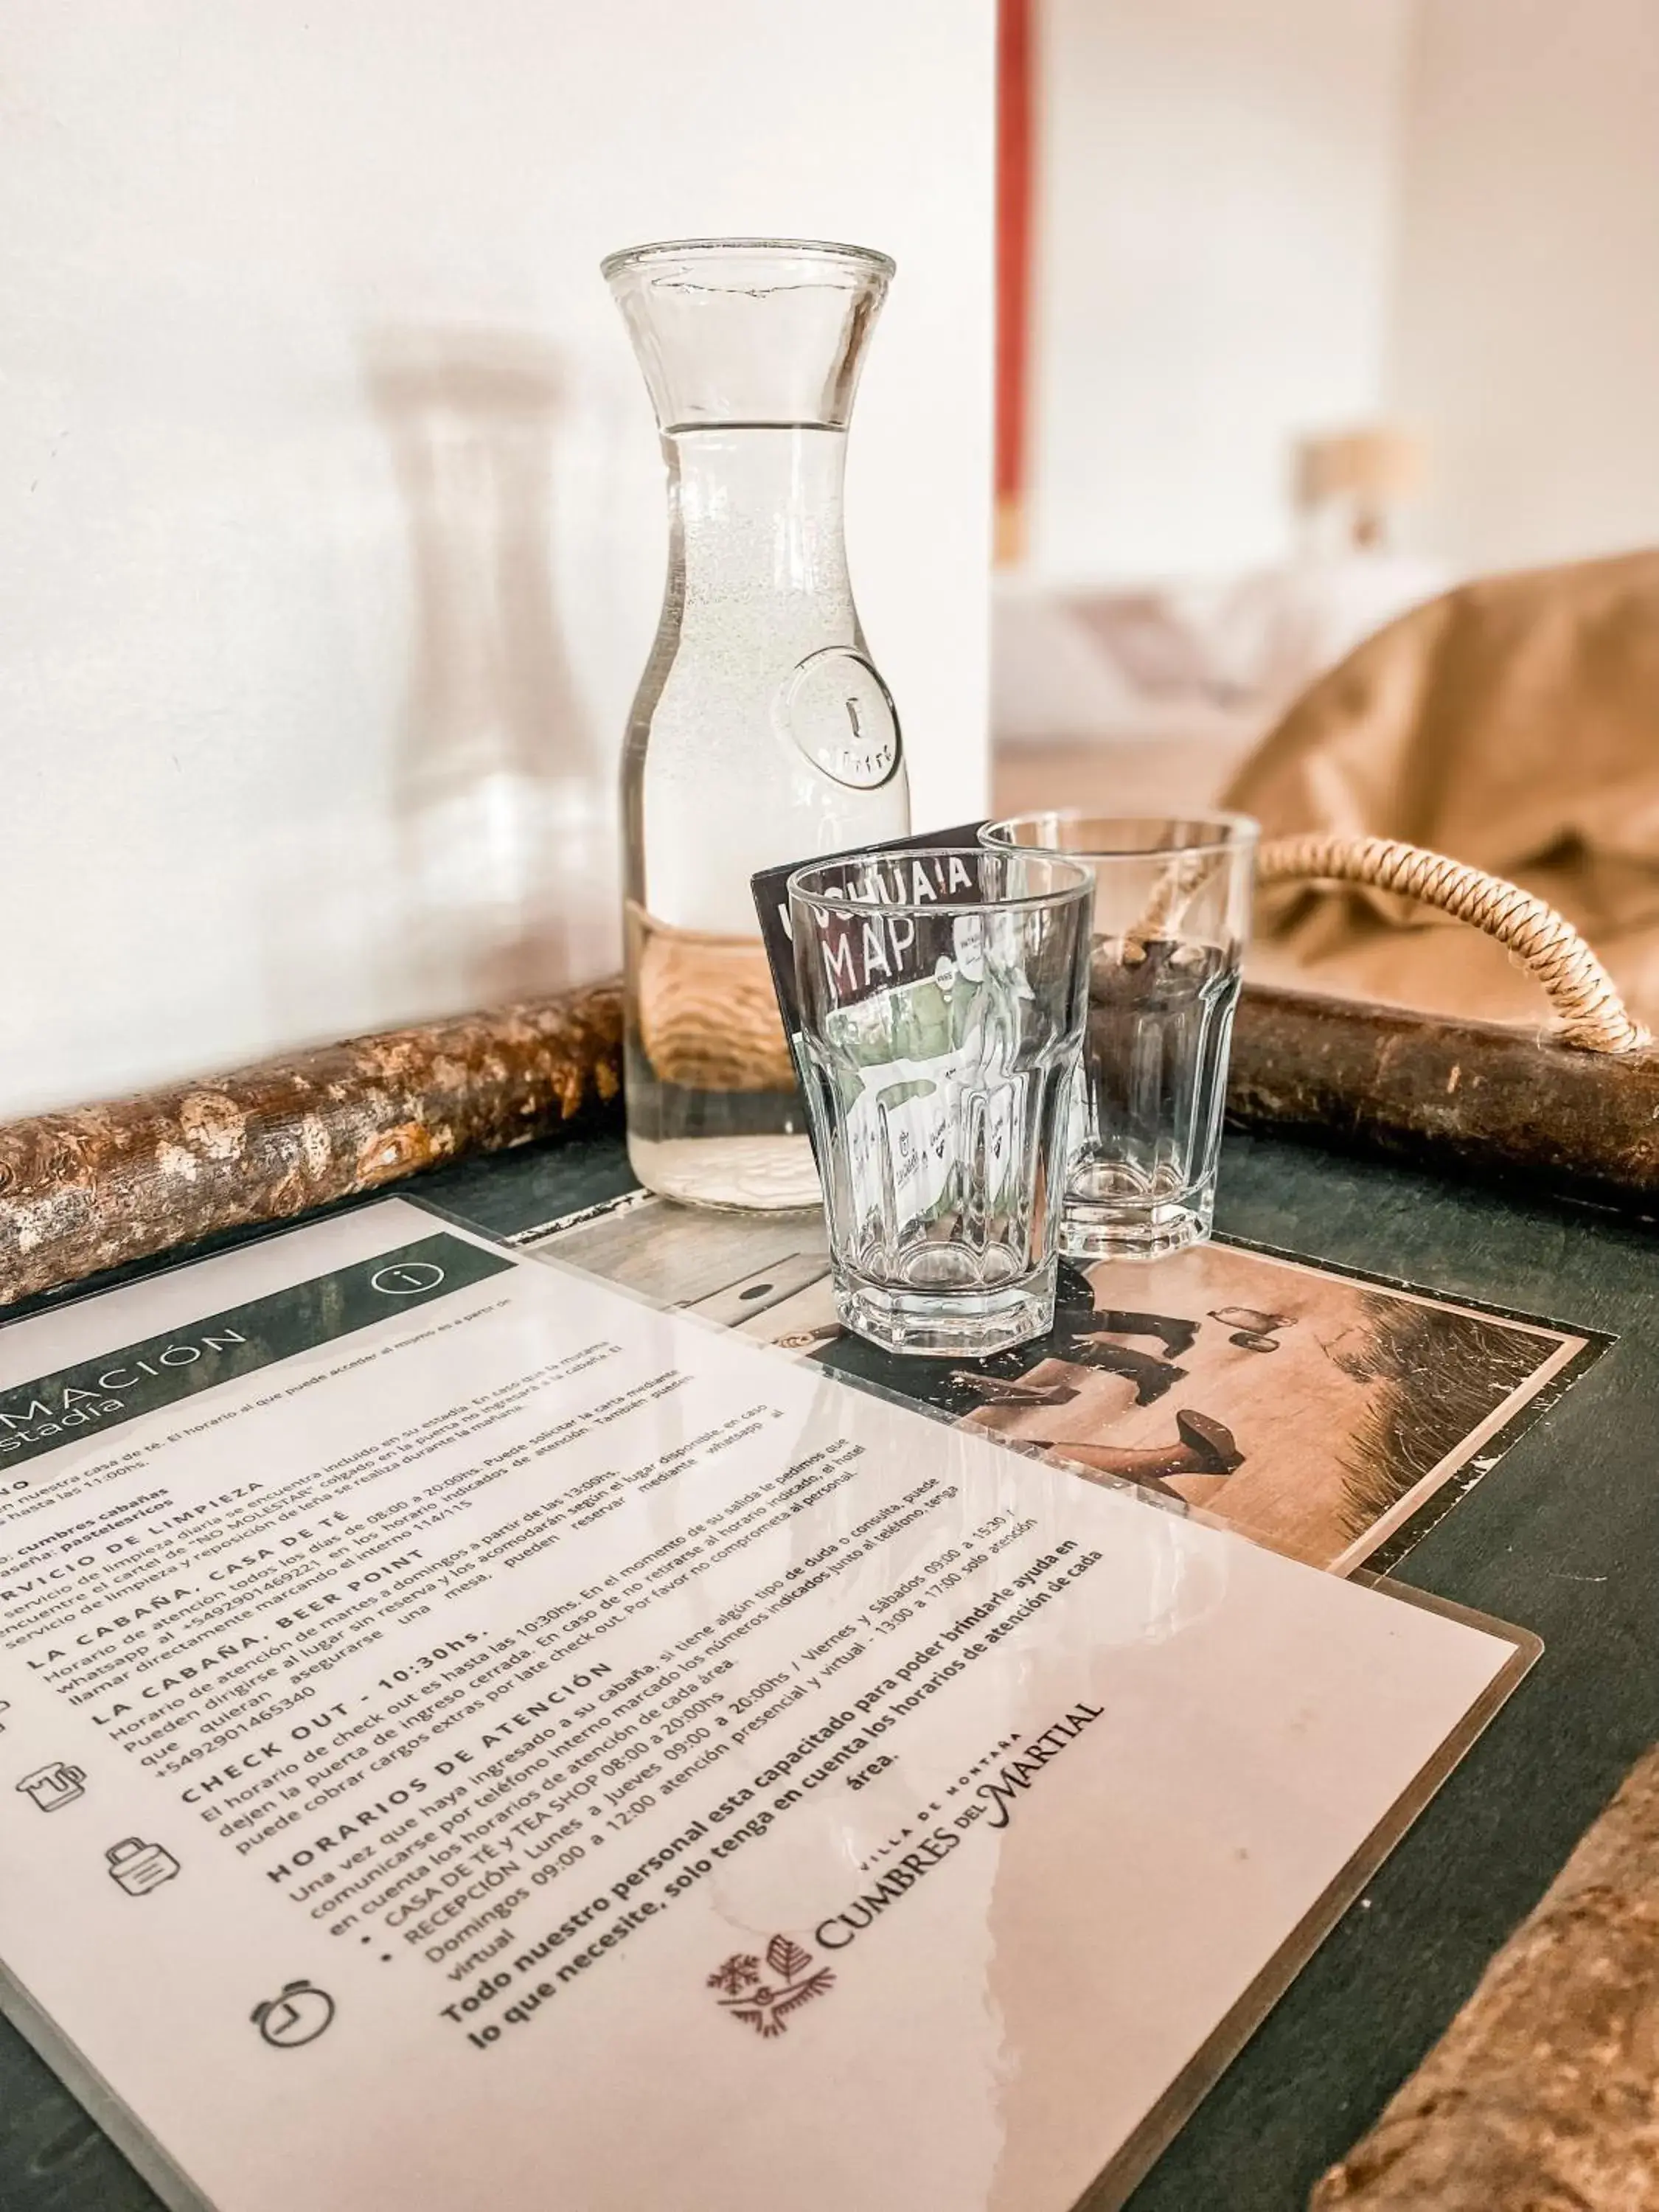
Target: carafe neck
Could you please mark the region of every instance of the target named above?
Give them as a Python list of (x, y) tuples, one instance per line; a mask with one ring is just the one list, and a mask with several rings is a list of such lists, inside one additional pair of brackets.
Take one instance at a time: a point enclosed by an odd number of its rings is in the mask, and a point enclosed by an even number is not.
[(672, 530), (671, 596), (682, 599), (686, 618), (718, 608), (724, 620), (739, 619), (746, 609), (763, 623), (783, 600), (818, 599), (828, 612), (850, 619), (851, 599), (843, 533), (844, 430), (816, 424), (732, 424), (675, 428), (664, 434)]

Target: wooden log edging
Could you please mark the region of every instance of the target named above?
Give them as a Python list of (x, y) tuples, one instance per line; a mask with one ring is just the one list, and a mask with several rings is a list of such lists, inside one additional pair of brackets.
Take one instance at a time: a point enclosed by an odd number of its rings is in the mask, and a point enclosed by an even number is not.
[(1370, 2133), (1314, 2187), (1310, 2212), (1659, 2212), (1659, 1748), (1639, 1762), (1537, 1907), (1497, 1956), (1441, 2042), (1389, 2105)]
[(1311, 1138), (1325, 1145), (1404, 1158), (1444, 1174), (1521, 1178), (1531, 1189), (1614, 1203), (1629, 1212), (1659, 1212), (1659, 1048), (1645, 1047), (1614, 1056), (1581, 1050), (1531, 1030), (1247, 985), (1237, 1016), (1227, 1101), (1229, 1119), (1241, 1127)]
[[(244, 1224), (281, 1218), (396, 1181), (428, 1165), (525, 1141), (555, 1128), (591, 1098), (612, 1099), (620, 1091), (621, 991), (611, 982), (547, 999), (345, 1042), (210, 1079), (0, 1126), (0, 1306)], [(1413, 1160), (1443, 1173), (1522, 1177), (1529, 1187), (1659, 1213), (1659, 1048), (1612, 1057), (1579, 1051), (1526, 1030), (1252, 986), (1244, 990), (1235, 1032), (1228, 1115), (1238, 1125)]]
[(614, 1098), (621, 1086), (621, 992), (605, 984), (542, 1000), (343, 1042), (213, 1078), (0, 1126), (0, 1305), (246, 1224), (286, 1218), (393, 1182), (436, 1163), (520, 1144), (553, 1130), (592, 1098)]

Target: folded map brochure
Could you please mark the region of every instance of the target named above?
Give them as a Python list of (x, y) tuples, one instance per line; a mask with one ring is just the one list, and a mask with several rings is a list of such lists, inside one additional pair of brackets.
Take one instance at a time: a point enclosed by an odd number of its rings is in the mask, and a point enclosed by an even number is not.
[(220, 2212), (542, 2212), (550, 2197), (590, 2208), (1042, 2212), (1117, 2202), (1531, 1661), (1536, 1643), (1495, 1623), (1346, 1581), (1017, 1449), (982, 1425), (947, 1425), (802, 1360), (391, 1199), (0, 1328), (0, 2002), (170, 2206)]
[[(789, 876), (806, 862), (796, 861), (757, 872), (751, 879), (751, 890), (783, 1024), (798, 1066), (801, 1022), (787, 888)], [(974, 822), (885, 842), (862, 850), (902, 858), (931, 849), (975, 848), (982, 823)], [(962, 898), (965, 886), (949, 879), (948, 867), (935, 862), (919, 863), (940, 895)], [(824, 865), (849, 854), (817, 856), (811, 865)], [(878, 980), (887, 985), (898, 979), (884, 974)]]

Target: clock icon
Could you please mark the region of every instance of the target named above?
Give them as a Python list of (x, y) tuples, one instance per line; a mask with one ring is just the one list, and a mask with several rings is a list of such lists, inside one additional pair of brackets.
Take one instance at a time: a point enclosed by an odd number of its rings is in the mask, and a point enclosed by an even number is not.
[(408, 1261), (389, 1265), (380, 1269), (370, 1279), (370, 1287), (383, 1294), (390, 1296), (411, 1296), (430, 1290), (445, 1281), (444, 1269), (430, 1262)]
[(266, 2044), (283, 2049), (303, 2046), (319, 2038), (333, 2021), (337, 2008), (331, 1996), (304, 1978), (286, 1984), (277, 1997), (257, 2006), (251, 2017)]

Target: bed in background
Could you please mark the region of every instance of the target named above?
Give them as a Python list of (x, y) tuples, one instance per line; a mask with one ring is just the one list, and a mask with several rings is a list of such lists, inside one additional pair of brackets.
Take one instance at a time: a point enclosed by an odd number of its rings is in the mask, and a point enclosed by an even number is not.
[(1362, 640), (1403, 611), (1443, 589), (1448, 580), (1439, 564), (1405, 555), (1358, 550), (1222, 579), (1091, 588), (1045, 584), (1012, 570), (998, 574), (993, 603), (994, 805), (1000, 813), (1065, 805), (1099, 812), (1138, 812), (1208, 807), (1297, 696)]

